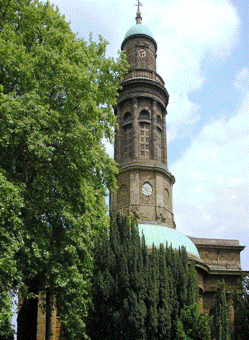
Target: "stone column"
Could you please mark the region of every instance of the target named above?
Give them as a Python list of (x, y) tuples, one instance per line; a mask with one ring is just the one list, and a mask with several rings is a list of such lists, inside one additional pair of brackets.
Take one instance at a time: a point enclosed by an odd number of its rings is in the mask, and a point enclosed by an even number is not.
[(135, 159), (138, 158), (139, 152), (139, 130), (138, 113), (138, 103), (137, 98), (134, 98), (133, 101), (133, 125), (134, 137), (133, 141), (134, 149), (134, 157)]
[(38, 301), (37, 320), (37, 339), (45, 339), (46, 335), (46, 313), (43, 305), (46, 300), (46, 295), (45, 291), (40, 291), (38, 294)]
[(52, 306), (51, 315), (51, 334), (49, 338), (49, 340), (59, 340), (59, 335), (57, 331), (57, 312), (55, 308), (55, 301), (54, 301)]
[(151, 133), (152, 151), (152, 159), (157, 159), (156, 149), (157, 147), (156, 143), (157, 141), (157, 117), (156, 110), (157, 104), (156, 100), (153, 100), (152, 109), (152, 122)]
[(165, 110), (162, 115), (162, 127), (163, 131), (162, 140), (162, 163), (166, 165), (167, 168), (167, 144), (166, 127), (166, 117), (167, 111)]
[(121, 128), (122, 122), (122, 118), (121, 109), (118, 105), (117, 107), (117, 121), (119, 128), (116, 132), (115, 141), (114, 159), (118, 162), (117, 163), (121, 164), (122, 160), (122, 126)]

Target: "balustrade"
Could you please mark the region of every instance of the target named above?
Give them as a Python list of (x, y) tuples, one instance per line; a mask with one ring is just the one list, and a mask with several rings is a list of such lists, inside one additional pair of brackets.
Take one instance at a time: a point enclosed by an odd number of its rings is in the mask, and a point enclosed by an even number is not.
[(152, 79), (159, 83), (163, 86), (164, 86), (164, 82), (162, 78), (156, 73), (152, 71), (147, 70), (143, 70), (137, 69), (139, 70), (133, 70), (129, 72), (124, 76), (123, 80), (127, 80), (133, 78), (147, 78)]

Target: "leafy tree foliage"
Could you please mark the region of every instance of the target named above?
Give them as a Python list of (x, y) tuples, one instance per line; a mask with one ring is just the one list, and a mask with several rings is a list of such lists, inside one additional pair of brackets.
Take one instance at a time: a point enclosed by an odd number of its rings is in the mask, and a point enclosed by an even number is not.
[(240, 289), (235, 292), (234, 293), (233, 298), (234, 302), (235, 318), (235, 335), (236, 339), (241, 340), (245, 340), (249, 339), (249, 278), (242, 275), (242, 276), (240, 280), (240, 286), (239, 284)]
[(10, 322), (11, 321), (7, 321), (4, 323), (6, 324), (1, 327), (1, 331), (0, 340), (14, 340), (14, 329), (13, 331), (12, 326)]
[(11, 301), (9, 296), (8, 293), (2, 293), (1, 295), (0, 308), (0, 324), (1, 322), (0, 331), (0, 340), (13, 340), (14, 338), (14, 329), (12, 328), (11, 321)]
[(230, 325), (229, 312), (229, 308), (226, 297), (226, 293), (224, 280), (220, 281), (222, 282), (218, 282), (218, 287), (215, 296), (214, 310), (213, 323), (212, 329), (214, 334), (211, 336), (217, 340), (229, 340), (230, 338)]
[(193, 265), (189, 265), (185, 248), (175, 251), (170, 247), (161, 245), (159, 249), (154, 247), (148, 251), (144, 238), (140, 239), (136, 223), (118, 215), (116, 221), (112, 221), (109, 236), (106, 232), (96, 245), (93, 279), (93, 303), (89, 313), (87, 324), (87, 332), (92, 340), (117, 339), (141, 340), (178, 339), (177, 335), (181, 333), (178, 321), (181, 320), (182, 334), (187, 334), (193, 337), (185, 337), (180, 339), (210, 339), (210, 333), (207, 318), (201, 315), (197, 307), (198, 301), (198, 286), (197, 275)]
[(177, 324), (177, 340), (204, 340), (202, 339), (211, 340), (211, 333), (209, 325), (209, 320), (208, 315), (204, 313), (200, 313), (198, 304), (196, 303), (185, 307), (181, 312), (181, 314)]
[(9, 333), (12, 333), (11, 326), (11, 304), (10, 295), (20, 276), (17, 269), (17, 260), (15, 255), (22, 245), (23, 244), (21, 234), (17, 231), (22, 227), (22, 222), (19, 215), (20, 214), (20, 210), (23, 206), (23, 201), (17, 188), (11, 182), (7, 181), (5, 176), (0, 172), (0, 221), (1, 225), (0, 230), (0, 337), (8, 338)]
[(37, 0), (1, 0), (0, 5), (0, 218), (1, 223), (0, 236), (0, 302), (5, 306), (1, 310), (1, 323), (8, 319), (7, 292), (14, 287), (19, 287), (24, 297), (29, 294), (29, 286), (43, 287), (49, 283), (49, 296), (55, 296), (58, 308), (69, 331), (68, 337), (73, 338), (85, 328), (81, 317), (86, 313), (88, 297), (89, 278), (92, 260), (91, 251), (94, 237), (107, 222), (104, 198), (106, 187), (114, 188), (116, 169), (115, 162), (109, 158), (102, 143), (103, 136), (112, 141), (115, 118), (112, 110), (119, 86), (119, 82), (126, 70), (126, 63), (122, 54), (117, 61), (105, 57), (106, 42), (100, 37), (99, 43), (85, 41), (76, 37), (63, 17), (49, 2), (45, 3)]

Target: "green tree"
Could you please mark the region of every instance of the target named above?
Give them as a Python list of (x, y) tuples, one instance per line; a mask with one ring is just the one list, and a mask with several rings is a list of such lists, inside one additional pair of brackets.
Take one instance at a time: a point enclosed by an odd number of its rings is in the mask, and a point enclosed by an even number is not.
[(0, 230), (0, 337), (5, 337), (12, 333), (10, 321), (11, 321), (11, 301), (10, 296), (13, 291), (13, 285), (16, 284), (17, 280), (20, 276), (17, 270), (17, 259), (15, 258), (15, 254), (23, 243), (21, 234), (19, 230), (22, 225), (22, 222), (20, 218), (20, 211), (23, 206), (23, 202), (20, 196), (20, 193), (15, 186), (11, 182), (7, 181), (6, 177), (0, 172), (0, 221), (1, 225)]
[(196, 303), (185, 307), (181, 312), (180, 317), (177, 323), (177, 340), (204, 340), (202, 339), (211, 340), (211, 333), (209, 323), (209, 318), (206, 313), (201, 313), (199, 309), (199, 305)]
[[(110, 234), (106, 233), (96, 244), (93, 278), (93, 294), (92, 304), (87, 321), (87, 332), (92, 340), (116, 340), (120, 339), (135, 340), (161, 340), (187, 339), (197, 340), (205, 338), (210, 340), (210, 330), (207, 316), (200, 313), (198, 306), (198, 287), (197, 274), (193, 264), (189, 264), (186, 251), (183, 247), (177, 251), (167, 246), (160, 245), (159, 249), (153, 246), (148, 252), (144, 237), (140, 238), (136, 223), (128, 218), (118, 215), (116, 220), (111, 222)], [(180, 267), (182, 273), (178, 272)], [(184, 287), (179, 286), (184, 283)]]
[(235, 316), (235, 335), (236, 339), (241, 340), (245, 340), (249, 339), (249, 279), (247, 275), (246, 278), (243, 274), (239, 282), (239, 291), (238, 289), (235, 293), (234, 291), (233, 297)]
[(230, 338), (230, 325), (229, 312), (229, 308), (226, 297), (226, 293), (224, 280), (220, 281), (222, 282), (218, 282), (218, 287), (215, 296), (214, 309), (213, 324), (212, 329), (214, 334), (211, 336), (217, 340), (229, 340)]
[(2, 292), (0, 302), (0, 320), (1, 324), (0, 329), (0, 340), (10, 340), (14, 339), (14, 329), (12, 328), (11, 321), (11, 300), (9, 294), (7, 293), (3, 294)]
[(89, 313), (88, 322), (88, 334), (92, 340), (103, 339), (131, 339), (145, 339), (145, 324), (146, 306), (144, 300), (146, 278), (143, 264), (142, 249), (138, 232), (135, 222), (123, 217), (118, 216), (116, 221), (112, 221), (110, 229), (110, 237), (103, 235), (103, 242), (97, 241), (95, 256), (95, 262), (93, 276), (93, 303)]
[(159, 282), (159, 291), (158, 314), (158, 339), (166, 340), (171, 338), (171, 319), (172, 307), (170, 299), (171, 292), (170, 289), (170, 282), (172, 282), (172, 278), (170, 275), (170, 268), (167, 268), (166, 263), (165, 248), (161, 243), (159, 251), (159, 273), (160, 277)]
[[(113, 188), (115, 184), (116, 164), (107, 155), (102, 141), (104, 137), (112, 141), (115, 124), (115, 118), (112, 108), (115, 103), (119, 82), (126, 70), (126, 63), (122, 54), (117, 61), (105, 56), (106, 42), (100, 37), (99, 43), (87, 42), (75, 36), (59, 11), (48, 2), (44, 3), (37, 0), (1, 0), (0, 5), (0, 194), (1, 207), (0, 212), (1, 224), (0, 247), (1, 267), (0, 271), (0, 301), (11, 288), (19, 286), (24, 298), (30, 293), (29, 288), (36, 283), (40, 287), (48, 285), (49, 295), (55, 297), (56, 304), (68, 332), (67, 337), (75, 338), (78, 333), (84, 332), (84, 324), (82, 316), (86, 315), (94, 236), (107, 224), (105, 197), (106, 188)], [(7, 318), (1, 316), (1, 323)]]
[(146, 319), (147, 339), (156, 339), (158, 331), (158, 312), (157, 308), (159, 300), (159, 288), (160, 284), (159, 277), (159, 254), (157, 248), (153, 247), (151, 253), (149, 257), (149, 269), (147, 273), (147, 286), (146, 303), (148, 312), (147, 313)]

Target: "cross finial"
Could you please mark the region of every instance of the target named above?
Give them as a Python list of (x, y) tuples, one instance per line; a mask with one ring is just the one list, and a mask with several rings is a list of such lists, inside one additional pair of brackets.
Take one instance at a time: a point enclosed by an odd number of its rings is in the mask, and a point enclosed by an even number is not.
[(134, 5), (138, 7), (138, 11), (140, 11), (140, 6), (143, 6), (142, 3), (141, 4), (139, 0), (135, 0), (137, 1), (137, 4)]
[(142, 24), (142, 19), (140, 10), (140, 6), (143, 6), (139, 0), (137, 0), (137, 4), (134, 5), (138, 7), (136, 19), (136, 24)]

